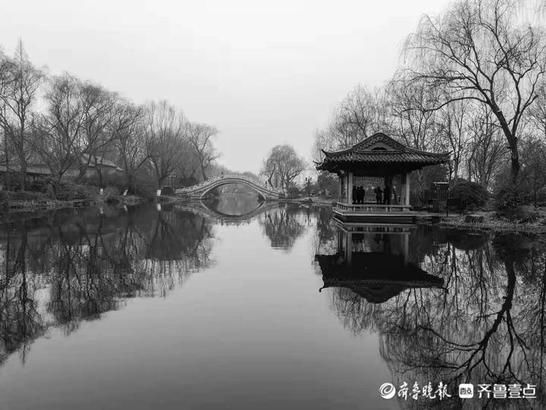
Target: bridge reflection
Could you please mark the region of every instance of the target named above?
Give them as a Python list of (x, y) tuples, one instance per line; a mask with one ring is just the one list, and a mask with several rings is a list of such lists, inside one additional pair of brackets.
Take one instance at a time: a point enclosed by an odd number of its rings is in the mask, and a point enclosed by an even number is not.
[(261, 227), (265, 236), (270, 240), (270, 245), (272, 248), (287, 251), (291, 250), (296, 240), (304, 234), (306, 230), (312, 223), (311, 216), (318, 212), (318, 209), (308, 207), (298, 204), (282, 203), (284, 204), (261, 201), (255, 205), (252, 209), (248, 210), (241, 214), (230, 214), (220, 210), (224, 208), (214, 201), (192, 201), (182, 204), (177, 204), (173, 207), (178, 211), (190, 212), (197, 215), (201, 216), (224, 225), (237, 225), (246, 224), (256, 220)]
[(371, 303), (382, 303), (398, 295), (405, 290), (415, 288), (443, 288), (443, 279), (429, 274), (419, 267), (417, 255), (413, 255), (409, 245), (412, 227), (407, 225), (346, 225), (337, 222), (337, 252), (333, 254), (316, 254), (315, 258), (321, 270), (324, 284), (321, 290), (325, 288), (346, 288)]
[(256, 217), (279, 206), (278, 204), (264, 201), (257, 203), (256, 207), (241, 214), (229, 214), (224, 212), (213, 206), (211, 206), (205, 201), (199, 201), (193, 201), (185, 203), (178, 203), (174, 205), (174, 208), (179, 211), (190, 212), (227, 225), (237, 225), (250, 222), (252, 220)]

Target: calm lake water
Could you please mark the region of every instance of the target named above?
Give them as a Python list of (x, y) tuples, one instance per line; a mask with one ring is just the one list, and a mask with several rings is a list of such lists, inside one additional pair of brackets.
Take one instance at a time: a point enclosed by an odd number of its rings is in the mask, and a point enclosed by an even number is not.
[[(0, 235), (0, 409), (368, 409), (415, 408), (545, 408), (544, 341), (546, 291), (545, 238), (509, 234), (474, 234), (423, 226), (343, 226), (332, 220), (330, 209), (264, 205), (257, 209), (232, 199), (193, 210), (186, 206), (161, 209), (149, 205), (128, 211), (107, 209), (60, 212), (2, 225)], [(459, 399), (458, 384), (464, 383), (483, 384), (506, 386), (508, 396), (531, 396), (535, 385), (536, 398), (477, 399)], [(388, 381), (398, 390), (408, 384), (408, 397), (380, 398), (379, 387)], [(447, 386), (441, 401), (441, 383)]]

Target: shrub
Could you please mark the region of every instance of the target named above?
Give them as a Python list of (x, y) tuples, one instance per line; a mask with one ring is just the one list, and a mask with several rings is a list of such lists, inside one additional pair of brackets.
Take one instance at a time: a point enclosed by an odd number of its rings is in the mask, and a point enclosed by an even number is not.
[(338, 185), (338, 177), (327, 172), (322, 172), (318, 175), (316, 183), (313, 188), (313, 191), (317, 191), (319, 195), (323, 195), (329, 197), (335, 198), (337, 196), (339, 188)]
[(46, 193), (47, 192), (47, 188), (49, 181), (49, 179), (45, 178), (37, 178), (28, 183), (27, 188), (30, 191)]
[(18, 201), (27, 201), (40, 200), (45, 199), (45, 195), (39, 192), (20, 191), (17, 191), (13, 192), (9, 192), (9, 200)]
[(449, 190), (449, 204), (460, 211), (466, 211), (476, 209), (484, 206), (488, 199), (489, 195), (486, 189), (482, 185), (462, 179), (457, 179), (451, 186)]
[(299, 188), (295, 186), (292, 186), (288, 188), (287, 193), (287, 197), (290, 198), (296, 198), (300, 196), (301, 194), (301, 192)]
[(98, 188), (90, 186), (79, 185), (74, 183), (65, 182), (57, 184), (55, 188), (55, 192), (57, 200), (70, 200), (87, 199), (92, 198), (98, 194)]
[(546, 205), (546, 186), (537, 190), (537, 203), (541, 206), (542, 206)]
[(526, 205), (530, 203), (530, 195), (528, 190), (520, 184), (509, 184), (500, 188), (495, 195), (495, 208), (498, 215), (514, 220), (519, 220), (523, 222), (530, 222), (536, 219), (534, 208)]

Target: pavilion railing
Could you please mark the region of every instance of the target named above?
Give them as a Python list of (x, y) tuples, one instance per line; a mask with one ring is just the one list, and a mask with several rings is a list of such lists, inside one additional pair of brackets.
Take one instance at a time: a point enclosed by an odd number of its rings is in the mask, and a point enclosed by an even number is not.
[(411, 205), (396, 205), (367, 203), (361, 204), (349, 204), (341, 202), (337, 202), (335, 206), (338, 210), (345, 212), (350, 212), (366, 214), (381, 213), (407, 212), (411, 210)]

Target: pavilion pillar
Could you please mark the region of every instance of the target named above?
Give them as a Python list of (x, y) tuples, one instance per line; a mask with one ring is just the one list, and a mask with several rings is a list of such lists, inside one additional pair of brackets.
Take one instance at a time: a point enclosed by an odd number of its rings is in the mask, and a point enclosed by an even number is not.
[(347, 201), (347, 192), (348, 178), (346, 173), (344, 173), (341, 178), (342, 178), (342, 195), (341, 202), (346, 203)]
[(407, 173), (405, 175), (405, 202), (404, 204), (408, 206), (410, 205), (410, 175), (411, 174)]
[(401, 181), (400, 194), (400, 205), (407, 205), (407, 195), (408, 197), (406, 190), (408, 178), (408, 174), (403, 172), (400, 176)]
[(353, 202), (352, 194), (353, 190), (353, 172), (348, 172), (347, 175), (347, 202), (350, 206)]

